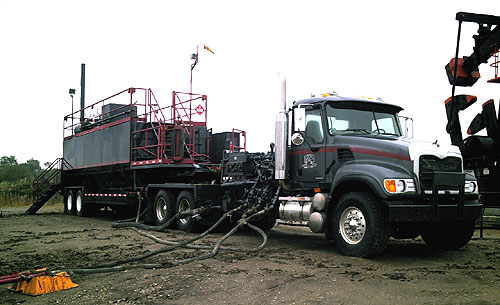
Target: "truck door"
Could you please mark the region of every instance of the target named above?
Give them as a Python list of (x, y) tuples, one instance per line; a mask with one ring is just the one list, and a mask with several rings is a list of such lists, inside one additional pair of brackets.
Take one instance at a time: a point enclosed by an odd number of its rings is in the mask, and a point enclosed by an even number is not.
[[(300, 186), (307, 187), (317, 187), (319, 183), (324, 181), (325, 177), (325, 151), (326, 135), (324, 131), (321, 109), (306, 106), (305, 115), (303, 109), (295, 108), (299, 110), (293, 113), (295, 121), (293, 134), (300, 135), (303, 140), (299, 145), (292, 142), (291, 151), (291, 159), (290, 163), (292, 171), (291, 174), (293, 181), (297, 182)], [(300, 124), (296, 122), (303, 120)]]

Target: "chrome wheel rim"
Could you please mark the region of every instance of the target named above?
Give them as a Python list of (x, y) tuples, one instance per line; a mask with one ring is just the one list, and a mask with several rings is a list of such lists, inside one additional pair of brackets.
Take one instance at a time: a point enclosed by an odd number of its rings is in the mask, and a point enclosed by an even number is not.
[(72, 195), (72, 194), (70, 194), (67, 196), (66, 207), (68, 211), (71, 211), (72, 209), (73, 202)]
[(156, 205), (156, 215), (157, 219), (161, 222), (162, 221), (166, 218), (167, 214), (167, 204), (165, 199), (161, 197), (157, 200)]
[[(187, 199), (183, 199), (179, 202), (178, 207), (178, 213), (181, 212), (189, 210), (189, 202)], [(185, 224), (189, 221), (189, 217), (185, 217), (187, 218), (180, 218), (179, 221), (180, 223)]]
[(352, 206), (345, 209), (342, 214), (339, 221), (339, 229), (343, 239), (349, 244), (354, 245), (360, 243), (365, 235), (366, 231), (366, 220), (362, 212), (357, 208)]
[(81, 211), (82, 207), (82, 196), (79, 194), (78, 193), (76, 200), (76, 209), (79, 213)]

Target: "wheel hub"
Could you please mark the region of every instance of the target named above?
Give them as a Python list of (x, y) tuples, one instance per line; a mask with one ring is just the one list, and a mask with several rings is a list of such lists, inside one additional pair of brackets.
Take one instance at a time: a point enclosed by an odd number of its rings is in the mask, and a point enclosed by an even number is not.
[(360, 242), (363, 238), (366, 232), (366, 221), (362, 211), (355, 207), (350, 207), (345, 209), (340, 218), (339, 229), (342, 236), (345, 241), (350, 244), (356, 244)]
[(77, 196), (76, 203), (76, 209), (77, 211), (81, 211), (82, 209), (82, 200), (81, 196)]
[(157, 201), (156, 208), (156, 212), (157, 218), (159, 221), (163, 221), (165, 218), (167, 214), (167, 205), (164, 199), (162, 198), (161, 198)]
[(72, 195), (68, 195), (66, 203), (67, 210), (70, 211), (72, 210), (73, 200)]
[[(189, 204), (188, 200), (184, 199), (182, 199), (179, 203), (178, 207), (178, 211), (176, 212), (181, 212), (189, 210)], [(185, 217), (187, 218), (180, 218), (179, 221), (183, 224), (187, 223), (189, 221), (189, 217)]]

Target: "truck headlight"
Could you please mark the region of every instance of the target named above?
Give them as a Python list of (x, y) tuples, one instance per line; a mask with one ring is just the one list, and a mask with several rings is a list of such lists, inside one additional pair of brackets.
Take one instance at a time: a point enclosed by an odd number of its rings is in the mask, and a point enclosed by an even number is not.
[(465, 181), (465, 186), (464, 188), (466, 193), (473, 193), (478, 194), (478, 189), (477, 182), (475, 181)]
[(411, 192), (415, 192), (415, 185), (413, 179), (386, 179), (384, 180), (384, 184), (385, 190), (389, 193), (394, 194)]

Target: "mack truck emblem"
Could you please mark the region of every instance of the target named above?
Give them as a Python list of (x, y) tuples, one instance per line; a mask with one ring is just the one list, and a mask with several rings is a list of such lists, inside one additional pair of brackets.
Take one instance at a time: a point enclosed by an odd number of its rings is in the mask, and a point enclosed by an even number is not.
[(302, 168), (306, 168), (306, 169), (310, 168), (314, 168), (317, 167), (317, 163), (315, 161), (315, 156), (312, 154), (308, 154), (304, 155), (304, 162), (302, 166)]

